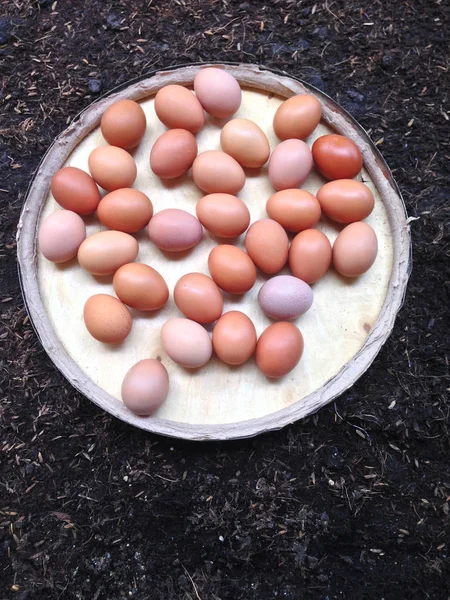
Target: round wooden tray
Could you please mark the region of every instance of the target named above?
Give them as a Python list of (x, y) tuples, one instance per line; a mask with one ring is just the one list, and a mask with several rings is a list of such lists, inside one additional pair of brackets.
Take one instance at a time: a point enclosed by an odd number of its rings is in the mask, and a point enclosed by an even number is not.
[[(323, 104), (323, 121), (307, 142), (311, 145), (318, 136), (331, 131), (345, 135), (357, 143), (364, 157), (363, 180), (373, 191), (376, 199), (374, 211), (367, 220), (375, 228), (379, 241), (379, 255), (371, 270), (356, 280), (345, 279), (332, 270), (313, 287), (314, 303), (310, 311), (295, 321), (305, 337), (305, 351), (299, 365), (281, 380), (268, 380), (258, 370), (253, 360), (238, 368), (228, 367), (215, 358), (205, 368), (192, 372), (178, 367), (164, 354), (159, 337), (160, 326), (168, 318), (180, 315), (171, 298), (167, 306), (156, 314), (134, 313), (133, 331), (124, 343), (116, 347), (105, 346), (90, 337), (82, 321), (83, 303), (94, 293), (113, 293), (111, 278), (94, 278), (82, 270), (75, 261), (59, 266), (45, 260), (37, 249), (36, 240), (41, 220), (58, 208), (49, 191), (52, 175), (65, 164), (87, 169), (87, 158), (93, 148), (105, 142), (98, 127), (102, 113), (112, 103), (123, 98), (138, 100), (147, 114), (148, 128), (143, 140), (133, 154), (139, 169), (134, 186), (149, 195), (156, 211), (169, 207), (180, 207), (195, 215), (195, 203), (203, 195), (188, 175), (174, 182), (163, 182), (153, 175), (148, 162), (151, 146), (164, 129), (154, 113), (153, 96), (162, 86), (173, 83), (191, 87), (196, 73), (206, 65), (192, 65), (165, 70), (132, 82), (90, 105), (54, 142), (42, 160), (33, 178), (21, 216), (17, 235), (19, 270), (25, 302), (32, 322), (46, 352), (72, 385), (104, 410), (137, 427), (160, 434), (194, 440), (209, 440), (241, 438), (280, 428), (316, 411), (350, 387), (370, 365), (390, 333), (403, 300), (410, 267), (410, 239), (404, 205), (386, 163), (361, 127), (330, 98), (297, 80), (256, 65), (217, 65), (229, 70), (239, 81), (243, 90), (243, 101), (237, 115), (255, 120), (265, 132), (273, 149), (279, 142), (272, 131), (272, 119), (277, 108), (285, 98), (305, 91), (316, 95)], [(124, 374), (138, 360), (159, 356), (169, 371), (171, 387), (168, 399), (153, 417), (137, 417), (126, 409), (120, 399), (120, 387)], [(207, 272), (207, 255), (216, 242), (206, 231), (203, 241), (192, 251), (171, 262), (154, 247), (143, 232), (137, 236), (141, 250), (137, 260), (150, 264), (162, 273), (172, 291), (176, 281), (183, 273), (195, 271)], [(240, 195), (250, 209), (252, 221), (265, 217), (265, 202), (273, 192), (264, 167), (260, 173), (248, 172), (246, 185)], [(225, 295), (225, 310), (241, 309), (252, 318), (259, 334), (272, 322), (261, 313), (256, 300), (257, 292), (266, 278), (260, 275), (253, 290), (240, 299)], [(199, 150), (220, 149), (219, 138), (222, 122), (208, 118), (205, 128), (197, 135)], [(323, 219), (318, 226), (333, 242), (342, 227)], [(314, 193), (325, 181), (316, 173), (312, 173), (303, 187)], [(86, 218), (88, 235), (103, 228), (94, 217)]]

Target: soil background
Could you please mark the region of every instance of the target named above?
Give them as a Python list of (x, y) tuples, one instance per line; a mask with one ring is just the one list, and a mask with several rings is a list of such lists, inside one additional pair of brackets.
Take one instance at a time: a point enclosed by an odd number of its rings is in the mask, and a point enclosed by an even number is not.
[[(449, 528), (448, 282), (449, 94), (449, 4), (441, 0), (305, 1), (240, 2), (233, 0), (99, 1), (3, 0), (0, 4), (0, 283), (1, 287), (0, 358), (1, 419), (0, 514), (0, 599), (187, 600), (320, 599), (448, 600), (450, 571), (448, 554)], [(16, 227), (30, 178), (50, 143), (80, 111), (101, 94), (134, 77), (175, 64), (226, 60), (261, 64), (280, 69), (315, 85), (339, 102), (362, 124), (387, 160), (402, 191), (411, 221), (414, 266), (405, 302), (391, 336), (370, 369), (351, 390), (316, 415), (275, 433), (232, 443), (188, 443), (141, 433), (104, 413), (67, 384), (42, 350), (25, 312), (16, 272)]]

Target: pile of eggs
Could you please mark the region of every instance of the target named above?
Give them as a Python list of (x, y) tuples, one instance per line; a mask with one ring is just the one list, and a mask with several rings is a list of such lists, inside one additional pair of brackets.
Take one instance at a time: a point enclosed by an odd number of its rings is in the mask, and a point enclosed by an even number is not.
[[(149, 157), (150, 169), (162, 180), (173, 180), (190, 172), (194, 184), (206, 194), (196, 203), (196, 216), (178, 208), (167, 208), (153, 215), (153, 204), (146, 194), (132, 187), (137, 175), (136, 163), (128, 151), (137, 147), (147, 130), (146, 116), (139, 103), (123, 99), (109, 106), (101, 117), (101, 131), (108, 145), (96, 147), (88, 157), (89, 173), (68, 165), (55, 173), (51, 182), (51, 193), (62, 209), (51, 214), (41, 223), (38, 246), (46, 259), (61, 264), (76, 257), (80, 266), (94, 276), (111, 276), (115, 295), (95, 294), (86, 301), (83, 312), (85, 327), (96, 340), (105, 344), (120, 344), (133, 329), (130, 308), (148, 312), (160, 309), (169, 301), (169, 289), (163, 275), (147, 264), (134, 262), (140, 248), (134, 234), (147, 227), (149, 241), (169, 256), (191, 249), (201, 242), (204, 229), (224, 241), (213, 248), (208, 257), (209, 274), (185, 273), (173, 288), (173, 299), (182, 316), (168, 320), (160, 330), (162, 348), (170, 359), (187, 370), (206, 366), (214, 352), (227, 365), (241, 365), (255, 355), (256, 364), (265, 376), (276, 379), (289, 373), (300, 361), (304, 344), (301, 332), (291, 321), (309, 310), (313, 302), (312, 285), (324, 276), (332, 264), (341, 276), (356, 278), (368, 270), (377, 258), (376, 232), (363, 220), (373, 211), (374, 197), (367, 185), (355, 179), (362, 167), (362, 156), (357, 144), (342, 135), (330, 134), (319, 137), (310, 149), (305, 142), (321, 121), (321, 102), (306, 92), (287, 99), (278, 107), (273, 120), (274, 133), (281, 140), (272, 153), (266, 135), (254, 121), (231, 117), (240, 108), (242, 92), (237, 80), (227, 70), (211, 67), (200, 70), (194, 79), (194, 92), (180, 85), (167, 85), (157, 92), (154, 103), (155, 114), (168, 129), (154, 142)], [(151, 415), (162, 404), (169, 392), (169, 375), (159, 359), (148, 358), (133, 365), (122, 382), (122, 398), (126, 407), (137, 415)], [(268, 162), (268, 178), (275, 192), (266, 201), (267, 218), (250, 223), (250, 211), (237, 195), (246, 183), (245, 169), (260, 169)], [(260, 309), (274, 321), (258, 338), (252, 319), (238, 310), (223, 313), (223, 291), (241, 296), (253, 288), (259, 270), (270, 277), (257, 293)], [(205, 126), (205, 111), (215, 119), (226, 119), (219, 134), (222, 151), (210, 150), (199, 153), (195, 134)], [(326, 235), (314, 227), (323, 215), (344, 226), (332, 247)], [(314, 195), (300, 188), (314, 167), (329, 181)], [(82, 216), (95, 213), (107, 230), (87, 236)], [(234, 244), (237, 237), (245, 233), (245, 252)], [(292, 275), (278, 275), (287, 264)], [(211, 336), (204, 327), (214, 323)], [(288, 232), (296, 236), (289, 242)]]

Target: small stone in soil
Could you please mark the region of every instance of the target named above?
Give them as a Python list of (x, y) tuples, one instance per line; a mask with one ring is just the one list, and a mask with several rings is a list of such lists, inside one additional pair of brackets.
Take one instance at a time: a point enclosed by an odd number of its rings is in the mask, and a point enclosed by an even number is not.
[(89, 90), (93, 93), (99, 93), (102, 87), (102, 84), (100, 80), (94, 79), (90, 79), (88, 82), (88, 86)]

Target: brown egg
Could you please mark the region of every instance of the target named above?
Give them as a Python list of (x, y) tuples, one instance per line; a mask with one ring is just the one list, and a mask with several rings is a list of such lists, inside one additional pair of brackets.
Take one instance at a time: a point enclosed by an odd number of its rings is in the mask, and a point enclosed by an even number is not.
[(106, 194), (100, 202), (97, 209), (97, 215), (99, 219), (104, 225), (110, 229), (130, 233), (134, 233), (146, 227), (153, 214), (153, 206), (150, 200), (144, 193), (132, 188), (122, 188)]
[(203, 108), (193, 92), (180, 85), (167, 85), (159, 90), (155, 97), (154, 105), (156, 114), (162, 123), (170, 129), (175, 128), (185, 129), (193, 133), (197, 132), (203, 127), (205, 120)]
[(129, 234), (117, 231), (102, 231), (94, 234), (88, 237), (80, 246), (78, 252), (78, 260), (81, 267), (93, 275), (102, 276), (112, 274), (120, 267), (135, 260), (139, 249), (137, 240)]
[(210, 150), (200, 153), (195, 159), (192, 168), (192, 176), (195, 183), (198, 187), (207, 193), (221, 193), (236, 194), (245, 186), (245, 174), (242, 168), (236, 160), (224, 152)]
[(114, 274), (113, 283), (114, 290), (119, 299), (125, 304), (133, 308), (143, 311), (151, 311), (159, 309), (166, 304), (169, 296), (168, 286), (162, 276), (153, 268), (145, 264), (139, 263), (129, 263), (119, 268)]
[(255, 351), (257, 340), (257, 334), (253, 323), (248, 316), (239, 311), (231, 311), (222, 315), (214, 327), (212, 334), (212, 342), (214, 350), (220, 360), (230, 365), (240, 365), (249, 360)]
[(256, 221), (252, 224), (247, 232), (245, 239), (245, 246), (250, 257), (253, 261), (264, 273), (271, 274), (277, 273), (285, 266), (288, 255), (289, 243), (287, 235), (285, 231), (281, 225), (275, 221), (270, 219), (264, 219)]
[(220, 193), (206, 195), (197, 202), (196, 210), (197, 216), (202, 225), (212, 234), (220, 237), (227, 238), (235, 237), (241, 234), (248, 228), (250, 221), (250, 213), (248, 208), (240, 199), (233, 195)]
[(90, 334), (98, 341), (109, 344), (116, 344), (122, 342), (130, 333), (132, 326), (132, 318), (129, 309), (119, 300), (112, 296), (104, 294), (96, 294), (87, 300), (84, 307), (84, 322)]
[(360, 171), (363, 163), (361, 153), (357, 145), (351, 140), (343, 136), (335, 134), (330, 134), (319, 137), (312, 146), (312, 154), (316, 168), (327, 178), (332, 180), (343, 179), (353, 179)]
[(51, 191), (54, 198), (59, 205), (66, 209), (82, 215), (91, 214), (95, 211), (100, 201), (100, 192), (94, 180), (89, 174), (82, 170), (74, 167), (64, 167), (56, 172), (51, 181)]
[(159, 248), (164, 251), (177, 252), (186, 250), (195, 246), (201, 241), (203, 234), (203, 230), (199, 221), (192, 214), (180, 209), (164, 209), (154, 215), (148, 226), (148, 234), (151, 241)]
[(274, 189), (278, 191), (286, 189), (296, 188), (302, 184), (307, 178), (312, 168), (313, 163), (311, 151), (305, 142), (295, 139), (289, 139), (280, 143), (273, 152), (268, 167), (268, 174), (269, 180)]
[(321, 208), (319, 203), (315, 196), (304, 190), (298, 189), (286, 189), (278, 192), (272, 195), (267, 202), (266, 207), (266, 211), (269, 217), (277, 222), (287, 230), (293, 232), (298, 232), (312, 227), (319, 221), (321, 214)]
[(188, 368), (198, 368), (206, 364), (210, 359), (212, 355), (212, 344), (211, 339), (207, 331), (198, 323), (192, 320), (183, 318), (175, 318), (167, 321), (163, 326), (161, 330), (161, 342), (165, 352), (174, 362), (183, 367)]
[(304, 140), (312, 133), (319, 123), (321, 118), (321, 103), (316, 97), (310, 94), (298, 94), (284, 101), (276, 111), (273, 122), (273, 126), (275, 133), (279, 139), (284, 140), (294, 138)]
[(124, 378), (121, 389), (121, 396), (124, 403), (127, 408), (134, 413), (141, 416), (145, 416), (153, 414), (164, 402), (169, 392), (169, 380), (167, 371), (158, 359), (144, 359), (135, 364), (127, 373)]
[(322, 186), (317, 193), (317, 199), (320, 203), (323, 212), (330, 218), (341, 223), (350, 223), (363, 220), (370, 215), (374, 207), (374, 197), (371, 191), (364, 183), (351, 179), (339, 179), (328, 183)]
[(209, 276), (199, 273), (190, 273), (181, 277), (176, 284), (173, 292), (175, 303), (181, 312), (189, 319), (202, 323), (210, 323), (218, 319), (222, 313), (223, 307), (223, 297), (216, 283)]
[(142, 108), (138, 103), (128, 99), (124, 99), (116, 102), (106, 109), (101, 120), (101, 129), (104, 139), (111, 145), (126, 149), (130, 149), (136, 147), (139, 143), (144, 135), (146, 130), (146, 119), (145, 114)]
[(214, 117), (222, 119), (229, 117), (237, 111), (241, 103), (242, 95), (240, 86), (236, 79), (227, 70), (214, 67), (207, 67), (200, 70), (195, 77), (194, 82), (194, 89), (197, 97), (205, 110)]
[(332, 253), (331, 245), (326, 235), (315, 229), (308, 229), (299, 233), (292, 241), (289, 252), (289, 266), (294, 276), (309, 284), (316, 282), (325, 275), (331, 263)]
[(301, 333), (296, 326), (288, 322), (278, 322), (271, 325), (261, 334), (256, 347), (256, 363), (260, 370), (269, 378), (279, 378), (293, 370), (298, 363), (302, 355), (304, 346), (303, 337)]
[(63, 263), (68, 261), (75, 257), (80, 246), (86, 236), (86, 230), (85, 223), (79, 215), (71, 211), (65, 210), (58, 210), (47, 217), (40, 226), (39, 233), (39, 248), (46, 259), (56, 263)]
[(260, 127), (252, 121), (247, 119), (237, 118), (231, 120), (225, 124), (221, 131), (220, 140), (221, 146), (223, 151), (233, 157), (242, 167), (253, 168), (258, 168), (263, 166), (267, 161), (270, 155), (270, 147), (266, 136)]
[(250, 290), (255, 283), (257, 274), (255, 265), (250, 257), (241, 249), (231, 245), (222, 244), (213, 248), (209, 255), (208, 262), (208, 267), (212, 278), (219, 287), (232, 294), (242, 294)]
[(89, 169), (92, 176), (99, 186), (107, 190), (111, 191), (122, 188), (128, 188), (132, 186), (136, 178), (137, 170), (135, 162), (131, 155), (124, 149), (114, 146), (99, 146), (93, 150), (89, 156), (88, 161)]
[(150, 165), (154, 173), (162, 179), (173, 179), (179, 177), (187, 172), (191, 167), (194, 160), (197, 155), (197, 143), (193, 134), (187, 130), (179, 129), (171, 129), (160, 136), (153, 145), (150, 156)]
[(366, 223), (362, 222), (355, 222), (345, 227), (340, 233), (334, 243), (333, 250), (333, 264), (337, 272), (347, 277), (357, 277), (369, 270), (375, 261), (378, 249), (378, 244), (376, 235), (372, 227)]

